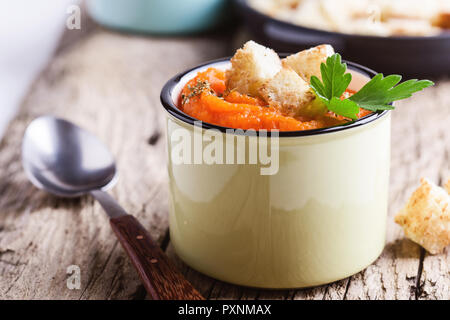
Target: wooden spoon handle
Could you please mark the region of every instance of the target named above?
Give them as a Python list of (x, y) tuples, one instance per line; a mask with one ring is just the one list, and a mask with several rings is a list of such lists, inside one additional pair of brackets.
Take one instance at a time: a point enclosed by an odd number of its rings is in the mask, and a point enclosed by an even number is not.
[(205, 299), (201, 295), (183, 276), (169, 260), (167, 256), (153, 240), (150, 235), (137, 219), (130, 215), (124, 215), (122, 216), (110, 219), (111, 226), (115, 233), (139, 274), (144, 285), (147, 291), (154, 300), (175, 300), (179, 299), (190, 300), (201, 300)]

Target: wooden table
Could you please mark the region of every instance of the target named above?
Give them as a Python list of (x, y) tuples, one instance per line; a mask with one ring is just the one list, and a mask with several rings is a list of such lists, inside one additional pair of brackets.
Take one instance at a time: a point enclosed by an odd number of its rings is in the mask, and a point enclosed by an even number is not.
[[(20, 144), (26, 126), (35, 117), (50, 113), (69, 119), (98, 135), (111, 149), (117, 159), (120, 178), (117, 185), (111, 192), (127, 211), (135, 215), (148, 229), (196, 288), (206, 297), (212, 299), (450, 299), (450, 256), (448, 248), (443, 254), (432, 256), (425, 253), (419, 246), (404, 238), (402, 230), (394, 224), (392, 217), (404, 203), (424, 175), (439, 184), (450, 176), (450, 80), (439, 81), (436, 87), (399, 104), (393, 115), (391, 184), (387, 244), (382, 256), (364, 271), (344, 280), (312, 289), (272, 291), (251, 289), (230, 285), (199, 274), (182, 263), (173, 252), (168, 234), (167, 184), (164, 127), (164, 113), (159, 101), (160, 90), (165, 81), (174, 74), (203, 61), (232, 54), (231, 35), (214, 35), (191, 38), (155, 38), (114, 33), (88, 23), (82, 30), (67, 32), (55, 56), (34, 84), (24, 102), (20, 113), (10, 125), (0, 147), (0, 275), (0, 299), (146, 299), (146, 293), (134, 270), (117, 241), (100, 206), (89, 197), (73, 200), (61, 200), (36, 189), (26, 179), (20, 163)], [(81, 288), (72, 290), (67, 288), (67, 268), (71, 265), (79, 265), (81, 273)]]

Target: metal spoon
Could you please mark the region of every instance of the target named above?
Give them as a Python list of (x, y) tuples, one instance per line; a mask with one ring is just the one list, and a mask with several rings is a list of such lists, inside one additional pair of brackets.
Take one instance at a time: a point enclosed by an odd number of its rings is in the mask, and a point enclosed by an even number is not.
[(112, 187), (117, 179), (117, 172), (113, 157), (107, 148), (93, 135), (67, 121), (50, 116), (43, 116), (32, 121), (25, 132), (22, 145), (22, 158), (23, 166), (28, 177), (35, 186), (55, 195), (63, 197), (76, 197), (87, 194), (92, 195), (98, 201), (109, 216), (111, 226), (134, 265), (139, 274), (146, 289), (153, 299), (204, 299), (172, 264), (142, 225), (132, 216), (126, 213), (120, 206), (105, 190)]

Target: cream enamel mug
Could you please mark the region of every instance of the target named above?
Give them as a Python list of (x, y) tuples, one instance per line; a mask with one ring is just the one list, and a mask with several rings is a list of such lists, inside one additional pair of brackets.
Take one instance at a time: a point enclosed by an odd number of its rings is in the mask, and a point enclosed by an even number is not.
[[(168, 165), (170, 195), (170, 237), (178, 256), (191, 267), (205, 274), (223, 281), (245, 286), (265, 288), (297, 288), (314, 286), (332, 282), (353, 275), (370, 265), (382, 253), (385, 243), (390, 155), (390, 111), (370, 115), (347, 125), (314, 130), (279, 133), (279, 138), (261, 140), (261, 134), (227, 133), (226, 128), (204, 123), (201, 128), (194, 124), (196, 120), (177, 109), (181, 89), (196, 73), (209, 67), (226, 68), (230, 66), (228, 58), (203, 65), (174, 77), (164, 87), (161, 96), (162, 103), (167, 112)], [(219, 155), (224, 158), (229, 154), (245, 154), (246, 163), (223, 164), (195, 159), (195, 147), (208, 154), (208, 145), (214, 140), (222, 140), (223, 152)], [(353, 75), (350, 89), (359, 90), (375, 72), (356, 64), (347, 62), (349, 70)], [(277, 164), (271, 163), (273, 174), (261, 174), (268, 166), (267, 161), (249, 165), (251, 147), (256, 145), (260, 151), (267, 147)], [(192, 153), (179, 147), (192, 147)]]

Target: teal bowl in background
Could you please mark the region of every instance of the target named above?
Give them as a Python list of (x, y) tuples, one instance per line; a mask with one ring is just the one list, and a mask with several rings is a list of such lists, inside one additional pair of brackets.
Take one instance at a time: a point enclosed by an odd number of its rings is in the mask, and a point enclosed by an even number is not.
[(159, 34), (178, 34), (193, 33), (208, 30), (219, 25), (227, 19), (231, 14), (231, 3), (227, 0), (88, 0), (87, 5), (88, 11), (92, 18), (100, 24), (109, 27), (126, 31), (132, 31)]

